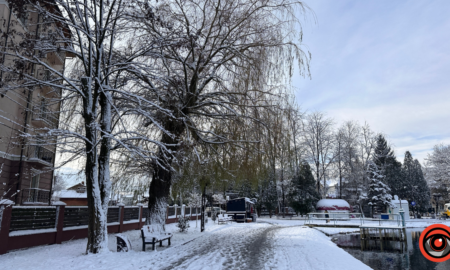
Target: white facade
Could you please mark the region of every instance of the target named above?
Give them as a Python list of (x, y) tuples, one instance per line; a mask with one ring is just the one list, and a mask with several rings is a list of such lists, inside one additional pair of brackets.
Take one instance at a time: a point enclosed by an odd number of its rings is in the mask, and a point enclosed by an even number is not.
[[(409, 208), (408, 201), (406, 200), (400, 200), (396, 199), (398, 200), (392, 200), (391, 203), (395, 206), (393, 207), (388, 207), (388, 208), (387, 212), (390, 214), (399, 214), (400, 207), (401, 208), (403, 208), (405, 215), (404, 214), (405, 220), (409, 220), (410, 219), (409, 212)], [(398, 198), (396, 195), (395, 198)]]

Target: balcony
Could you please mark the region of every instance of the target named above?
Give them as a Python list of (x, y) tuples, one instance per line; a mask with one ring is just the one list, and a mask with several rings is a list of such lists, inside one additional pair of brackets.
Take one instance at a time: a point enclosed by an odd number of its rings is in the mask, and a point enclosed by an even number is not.
[(52, 113), (52, 112), (45, 108), (41, 108), (41, 106), (34, 106), (32, 111), (32, 115), (31, 120), (33, 125), (40, 128), (46, 127), (51, 128), (55, 128), (57, 127), (57, 123), (58, 121)]
[(40, 162), (46, 162), (43, 164), (48, 165), (52, 165), (54, 154), (53, 152), (41, 146), (37, 145), (30, 145), (28, 149), (28, 161), (31, 162), (35, 161)]
[(30, 188), (26, 189), (22, 189), (21, 191), (22, 197), (22, 204), (49, 204), (50, 192), (51, 191), (42, 189), (37, 188)]

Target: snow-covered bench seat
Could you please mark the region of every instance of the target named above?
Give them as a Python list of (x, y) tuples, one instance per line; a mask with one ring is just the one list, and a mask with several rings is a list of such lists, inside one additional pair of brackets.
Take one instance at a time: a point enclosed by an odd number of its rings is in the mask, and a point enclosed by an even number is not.
[(171, 241), (171, 237), (174, 235), (170, 233), (161, 232), (157, 231), (154, 226), (150, 225), (144, 225), (142, 229), (141, 230), (142, 239), (143, 243), (143, 251), (147, 250), (146, 249), (146, 244), (152, 244), (152, 250), (155, 250), (155, 243), (158, 242), (160, 243), (160, 246), (162, 246), (162, 241), (164, 240), (168, 240), (168, 244), (170, 247)]
[(225, 216), (225, 214), (220, 214), (217, 216), (218, 220), (218, 224), (225, 223), (232, 221), (233, 221), (233, 218), (229, 216)]

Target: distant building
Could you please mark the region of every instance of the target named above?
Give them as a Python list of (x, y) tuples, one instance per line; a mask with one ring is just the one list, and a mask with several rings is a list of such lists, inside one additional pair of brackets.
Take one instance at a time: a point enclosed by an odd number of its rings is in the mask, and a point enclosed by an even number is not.
[(55, 200), (58, 200), (64, 202), (68, 206), (86, 206), (88, 205), (87, 198), (86, 185), (85, 187), (84, 182), (81, 182), (81, 183), (68, 188), (67, 190), (63, 190), (55, 192), (54, 197)]

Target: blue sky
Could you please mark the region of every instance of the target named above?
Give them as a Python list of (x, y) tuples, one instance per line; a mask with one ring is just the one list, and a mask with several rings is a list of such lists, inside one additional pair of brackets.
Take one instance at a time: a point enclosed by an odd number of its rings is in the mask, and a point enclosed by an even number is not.
[(293, 83), (296, 88), (296, 99), (303, 109), (309, 111), (323, 111), (338, 124), (348, 120), (355, 120), (361, 123), (367, 122), (374, 131), (386, 133), (389, 142), (394, 146), (398, 159), (403, 161), (404, 153), (407, 149), (422, 163), (427, 153), (431, 151), (434, 145), (441, 142), (450, 144), (450, 0), (433, 1), (417, 0), (411, 1), (401, 0), (391, 1), (369, 0), (360, 1), (356, 0), (306, 0), (305, 2), (314, 12), (317, 22), (313, 22), (313, 15), (304, 23), (304, 48), (312, 53), (311, 70), (312, 80), (296, 75), (293, 79)]

